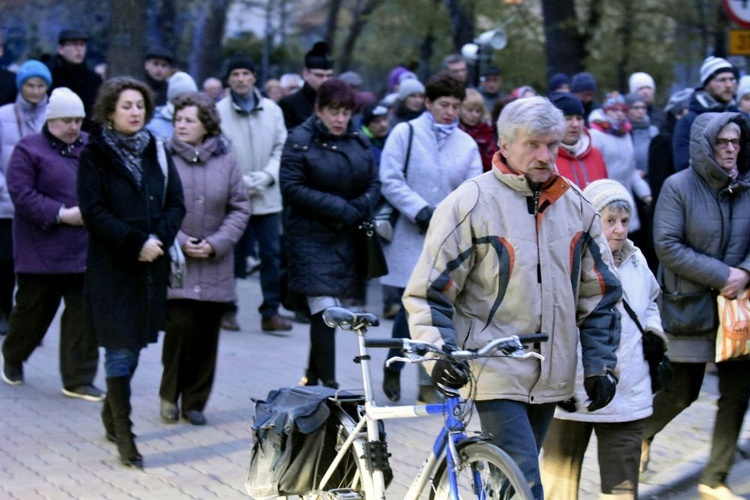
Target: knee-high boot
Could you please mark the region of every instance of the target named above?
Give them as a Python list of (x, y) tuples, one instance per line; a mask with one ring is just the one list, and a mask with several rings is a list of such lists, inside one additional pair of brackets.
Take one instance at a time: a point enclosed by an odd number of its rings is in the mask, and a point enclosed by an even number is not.
[(116, 432), (110, 402), (110, 397), (111, 396), (107, 395), (104, 401), (101, 414), (102, 422), (105, 429), (105, 435), (106, 439), (114, 443), (118, 442), (117, 441)]
[(132, 429), (132, 423), (130, 419), (131, 410), (130, 395), (131, 397), (130, 381), (130, 377), (115, 377), (106, 379), (108, 389), (107, 396), (112, 415), (117, 445), (121, 463), (128, 467), (143, 468), (143, 460), (135, 445), (134, 436), (131, 431)]
[(311, 358), (314, 360), (316, 369), (322, 385), (337, 389), (338, 385), (335, 379), (335, 329), (326, 325), (321, 312), (311, 316), (310, 321), (310, 339), (311, 343), (310, 350)]

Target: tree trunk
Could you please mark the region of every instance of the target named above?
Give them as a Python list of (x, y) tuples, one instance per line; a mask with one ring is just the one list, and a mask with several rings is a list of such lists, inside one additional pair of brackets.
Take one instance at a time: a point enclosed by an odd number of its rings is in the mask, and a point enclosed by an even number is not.
[(332, 54), (334, 54), (335, 40), (336, 33), (338, 26), (338, 17), (342, 4), (342, 0), (330, 0), (327, 18), (326, 22), (324, 40), (329, 46)]
[(145, 24), (148, 2), (147, 0), (111, 0), (111, 14), (107, 56), (107, 70), (109, 76), (128, 75), (140, 77), (143, 71), (142, 66), (142, 55), (145, 49), (145, 40), (143, 28)]
[(361, 34), (363, 29), (368, 22), (370, 16), (374, 10), (384, 3), (384, 0), (367, 0), (363, 7), (360, 0), (357, 4), (355, 12), (353, 14), (353, 19), (339, 58), (339, 68), (341, 72), (349, 70), (352, 63), (353, 55), (357, 40)]
[(585, 54), (584, 38), (578, 31), (574, 0), (542, 0), (545, 33), (546, 37), (545, 46), (545, 51), (547, 58), (547, 79), (556, 73), (561, 72), (571, 76), (583, 70), (583, 62)]
[(212, 76), (221, 77), (222, 64), (221, 41), (223, 37), (226, 15), (231, 0), (211, 0), (201, 4), (201, 11), (195, 32), (193, 52), (194, 58), (190, 64), (190, 74), (194, 76), (199, 87), (206, 78)]
[(631, 53), (631, 46), (634, 26), (633, 25), (633, 7), (632, 0), (620, 0), (623, 8), (622, 24), (620, 30), (622, 49), (620, 59), (617, 66), (617, 77), (618, 89), (622, 92), (626, 93), (628, 91), (627, 80), (628, 77), (627, 70), (629, 63), (629, 57)]
[(451, 22), (451, 34), (453, 41), (454, 51), (459, 54), (463, 45), (473, 42), (475, 35), (475, 27), (473, 9), (465, 5), (459, 0), (446, 0), (446, 4)]

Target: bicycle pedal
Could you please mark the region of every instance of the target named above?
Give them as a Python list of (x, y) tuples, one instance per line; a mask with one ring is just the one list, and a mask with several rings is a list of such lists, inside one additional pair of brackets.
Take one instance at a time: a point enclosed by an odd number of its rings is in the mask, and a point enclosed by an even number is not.
[(358, 491), (347, 488), (337, 488), (339, 489), (328, 490), (325, 498), (328, 500), (361, 500), (364, 498), (360, 492)]

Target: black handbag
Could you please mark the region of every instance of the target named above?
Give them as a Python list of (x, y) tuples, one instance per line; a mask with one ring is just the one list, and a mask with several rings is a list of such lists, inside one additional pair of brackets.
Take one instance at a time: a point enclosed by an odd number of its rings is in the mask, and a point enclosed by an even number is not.
[[(391, 241), (400, 212), (387, 201), (382, 195), (375, 208), (373, 220), (376, 233), (387, 242)], [(407, 123), (409, 130), (409, 136), (404, 165), (404, 178), (406, 179), (413, 139), (413, 127), (411, 123)]]
[(379, 237), (376, 232), (376, 228), (373, 221), (368, 221), (361, 224), (360, 227), (364, 234), (364, 250), (366, 254), (366, 275), (368, 279), (376, 278), (388, 274), (388, 268)]
[(673, 293), (663, 290), (658, 299), (658, 303), (661, 316), (663, 329), (671, 335), (680, 337), (699, 336), (711, 333), (716, 333), (719, 325), (718, 310), (716, 300), (717, 295), (713, 292)]
[[(673, 377), (673, 372), (669, 358), (665, 354), (661, 360), (655, 360), (645, 359), (649, 365), (649, 372), (651, 380), (652, 395), (665, 389), (669, 384)], [(646, 333), (639, 320), (635, 312), (623, 297), (622, 303), (625, 309), (628, 314), (634, 322), (642, 335), (644, 337)]]

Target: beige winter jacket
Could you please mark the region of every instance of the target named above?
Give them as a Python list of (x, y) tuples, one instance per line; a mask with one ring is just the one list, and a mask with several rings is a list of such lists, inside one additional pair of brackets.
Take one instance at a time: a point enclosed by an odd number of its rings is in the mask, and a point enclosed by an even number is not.
[(620, 334), (620, 314), (616, 306), (622, 294), (618, 276), (608, 265), (612, 257), (602, 236), (599, 216), (580, 191), (563, 178), (556, 176), (535, 193), (524, 176), (512, 173), (496, 153), (491, 171), (465, 182), (438, 206), (430, 225), (422, 253), (404, 294), (403, 302), (408, 312), (410, 333), (413, 338), (451, 344), (464, 348), (477, 348), (496, 338), (525, 333), (546, 332), (551, 339), (537, 348), (546, 360), (495, 357), (472, 362), (472, 370), (478, 378), (475, 399), (507, 399), (529, 403), (556, 402), (572, 396), (574, 391), (579, 329), (583, 352), (585, 376), (601, 375), (615, 367)]

